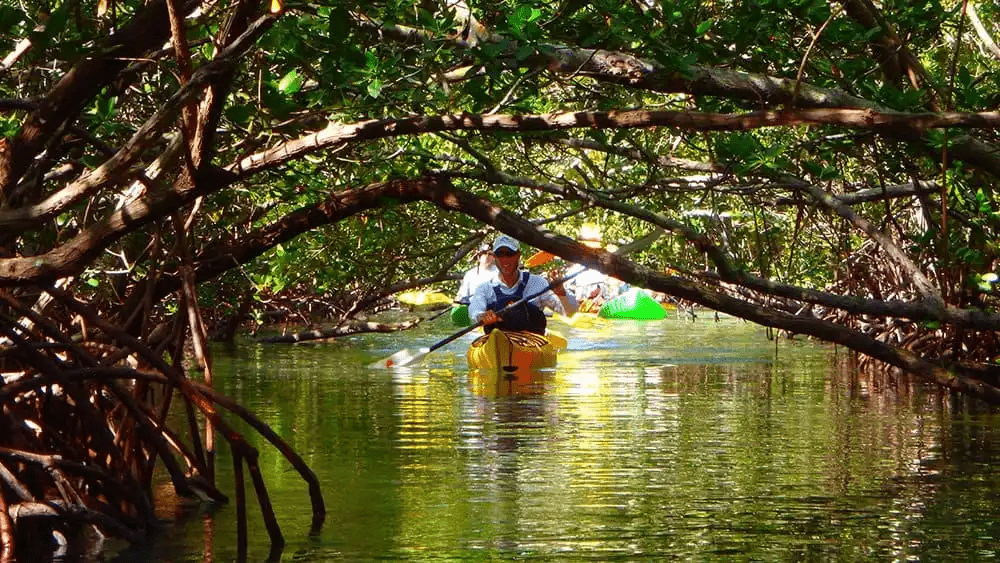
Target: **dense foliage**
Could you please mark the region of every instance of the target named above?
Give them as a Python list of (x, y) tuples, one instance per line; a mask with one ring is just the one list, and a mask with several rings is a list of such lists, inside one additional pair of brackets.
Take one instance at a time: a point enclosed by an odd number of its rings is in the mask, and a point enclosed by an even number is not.
[[(200, 368), (210, 382), (209, 332), (232, 338), (233, 328), (278, 313), (298, 319), (331, 322), (346, 331), (399, 328), (362, 322), (396, 292), (435, 283), (449, 291), (476, 243), (500, 230), (571, 261), (593, 265), (628, 282), (785, 331), (836, 342), (900, 371), (1000, 403), (997, 271), (1000, 260), (1000, 207), (997, 200), (1000, 63), (996, 5), (953, 1), (781, 0), (751, 2), (529, 1), (330, 2), (154, 0), (21, 0), (0, 5), (0, 273), (4, 372), (63, 380), (83, 366), (96, 370), (80, 390), (103, 397), (119, 363), (160, 374), (129, 391), (114, 386), (115, 405), (130, 391), (147, 407), (107, 420), (112, 432), (169, 405), (169, 396), (147, 393), (147, 386), (165, 385), (219, 425), (206, 392), (185, 383), (183, 342), (190, 337)], [(659, 228), (668, 236), (626, 258), (587, 248), (573, 241), (583, 223), (599, 224), (606, 244), (623, 245)], [(161, 445), (148, 443), (141, 461), (111, 450), (100, 464), (147, 483)], [(35, 451), (81, 422), (66, 417), (17, 447)], [(186, 474), (212, 473), (198, 443)], [(17, 403), (18, 412), (49, 409), (30, 396)], [(117, 516), (135, 530), (138, 502)], [(93, 415), (74, 410), (94, 430)]]

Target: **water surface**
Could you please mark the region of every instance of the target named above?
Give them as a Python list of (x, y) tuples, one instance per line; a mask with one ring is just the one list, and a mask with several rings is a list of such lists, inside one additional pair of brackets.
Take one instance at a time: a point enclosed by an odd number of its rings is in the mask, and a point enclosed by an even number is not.
[[(455, 330), (443, 318), (408, 334), (354, 336), (320, 344), (292, 346), (245, 343), (213, 350), (218, 388), (255, 412), (299, 452), (321, 480), (328, 513), (323, 528), (310, 534), (311, 512), (306, 486), (289, 464), (258, 435), (238, 424), (261, 452), (260, 461), (287, 545), (271, 559), (298, 562), (388, 560), (445, 561), (515, 559), (556, 560), (986, 560), (994, 558), (1000, 510), (1000, 438), (997, 415), (979, 405), (888, 379), (856, 377), (842, 350), (801, 340), (767, 340), (764, 328), (734, 319), (703, 315), (695, 322), (674, 318), (653, 322), (620, 321), (573, 326), (552, 323), (570, 342), (557, 367), (507, 387), (483, 386), (466, 367), (464, 353), (472, 333), (433, 353), (411, 370), (371, 370), (365, 365), (402, 348), (427, 346)], [(231, 504), (207, 509), (164, 502), (163, 517), (173, 519), (151, 545), (121, 552), (121, 561), (230, 561), (236, 558), (235, 509)], [(250, 561), (267, 560), (270, 546), (258, 511), (250, 511)], [(232, 497), (230, 452), (221, 448), (218, 467), (221, 489)]]

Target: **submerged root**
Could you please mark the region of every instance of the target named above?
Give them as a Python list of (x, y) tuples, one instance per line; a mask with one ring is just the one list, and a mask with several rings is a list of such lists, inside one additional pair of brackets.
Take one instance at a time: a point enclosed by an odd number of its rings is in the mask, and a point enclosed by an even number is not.
[[(322, 521), (325, 510), (317, 479), (301, 458), (262, 421), (208, 386), (190, 380), (181, 367), (183, 355), (174, 353), (172, 361), (120, 328), (101, 319), (94, 311), (56, 288), (49, 289), (68, 319), (84, 323), (87, 331), (72, 333), (67, 326), (37, 315), (11, 295), (0, 291), (8, 313), (0, 316), (0, 368), (3, 380), (0, 390), (0, 482), (0, 562), (39, 557), (39, 538), (50, 538), (43, 547), (49, 555), (87, 531), (98, 537), (119, 537), (135, 543), (154, 532), (156, 521), (152, 497), (153, 473), (162, 466), (178, 495), (210, 502), (227, 502), (227, 496), (214, 485), (211, 457), (200, 439), (208, 423), (228, 443), (236, 463), (247, 467), (273, 547), (284, 543), (257, 460), (258, 452), (232, 428), (220, 411), (228, 411), (243, 419), (276, 447), (308, 483), (316, 526)], [(170, 409), (184, 409), (188, 427), (184, 432), (166, 426)], [(239, 502), (239, 518), (246, 520), (245, 503)], [(239, 541), (246, 544), (245, 525)]]
[[(868, 336), (884, 350), (890, 349), (902, 352), (895, 357), (905, 359), (890, 365), (872, 355), (859, 354), (857, 368), (864, 372), (898, 378), (904, 372), (917, 373), (904, 367), (907, 358), (918, 358), (926, 364), (919, 370), (922, 377), (954, 390), (971, 393), (992, 403), (1000, 403), (1000, 332), (988, 330), (973, 330), (956, 325), (875, 315), (861, 315), (833, 306), (825, 306), (774, 295), (721, 281), (713, 273), (703, 273), (697, 278), (700, 283), (714, 284), (717, 290), (730, 296), (766, 309), (830, 323)], [(914, 303), (922, 300), (907, 274), (893, 262), (881, 257), (877, 247), (870, 245), (852, 253), (836, 273), (836, 281), (824, 290), (831, 295), (853, 295), (876, 301)], [(945, 291), (944, 299), (949, 306), (959, 309), (981, 309), (988, 312), (1000, 309), (1000, 301), (995, 294), (976, 293), (965, 284), (954, 282), (951, 287), (967, 287), (964, 291)], [(947, 275), (943, 274), (938, 277), (947, 286)], [(961, 274), (953, 274), (954, 279), (961, 279)], [(775, 334), (769, 329), (769, 337)], [(785, 333), (790, 338), (795, 334)]]
[[(834, 320), (866, 334), (878, 341), (906, 350), (989, 385), (996, 386), (1000, 383), (1000, 367), (995, 364), (1000, 347), (1000, 334), (992, 331), (970, 331), (951, 325), (940, 326), (936, 323), (913, 322), (894, 318), (862, 318), (840, 315), (838, 311), (828, 311), (820, 316), (827, 320)], [(918, 297), (908, 276), (899, 267), (881, 257), (874, 245), (853, 254), (838, 273), (838, 280), (827, 291), (861, 295), (884, 301), (914, 301)], [(963, 308), (975, 305), (988, 310), (997, 310), (996, 298), (985, 295), (973, 296), (961, 290), (945, 298), (955, 307)], [(871, 358), (861, 357), (859, 364), (860, 369), (894, 374), (895, 370)], [(948, 277), (944, 272), (942, 279)]]

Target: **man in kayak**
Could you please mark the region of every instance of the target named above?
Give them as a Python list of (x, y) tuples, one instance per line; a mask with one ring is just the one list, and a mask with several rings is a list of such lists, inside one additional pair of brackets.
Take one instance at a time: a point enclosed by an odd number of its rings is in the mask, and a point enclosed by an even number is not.
[[(574, 314), (578, 307), (575, 297), (567, 293), (561, 283), (552, 287), (550, 291), (545, 291), (549, 284), (545, 278), (520, 269), (520, 246), (518, 241), (506, 235), (501, 235), (492, 243), (493, 254), (499, 273), (497, 277), (478, 286), (474, 291), (469, 307), (469, 317), (473, 323), (481, 322), (486, 332), (499, 328), (507, 330), (519, 330), (545, 334), (546, 320), (541, 308), (547, 306), (568, 316)], [(543, 292), (540, 296), (506, 311), (501, 318), (496, 312), (511, 303)], [(552, 274), (558, 278), (558, 271)]]
[(498, 272), (493, 255), (491, 251), (491, 246), (488, 242), (484, 242), (479, 248), (476, 255), (477, 265), (466, 272), (462, 280), (460, 287), (456, 296), (455, 301), (461, 304), (468, 305), (475, 290), (479, 285), (496, 277)]

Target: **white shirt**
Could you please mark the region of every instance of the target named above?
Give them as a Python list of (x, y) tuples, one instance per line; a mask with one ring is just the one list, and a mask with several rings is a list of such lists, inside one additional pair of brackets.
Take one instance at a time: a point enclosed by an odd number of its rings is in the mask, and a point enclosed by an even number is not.
[[(570, 292), (561, 299), (546, 289), (550, 282), (542, 277), (534, 274), (530, 274), (522, 295), (528, 297), (543, 292), (545, 293), (529, 301), (540, 308), (548, 307), (568, 316), (574, 314), (578, 309), (578, 305), (574, 296)], [(469, 318), (474, 323), (478, 323), (483, 315), (490, 305), (496, 303), (496, 295), (493, 288), (499, 288), (501, 293), (505, 295), (512, 295), (516, 292), (523, 273), (519, 269), (518, 274), (518, 282), (512, 287), (508, 287), (497, 277), (476, 287), (469, 305)]]
[(478, 266), (467, 271), (464, 276), (457, 294), (455, 300), (461, 303), (465, 303), (470, 300), (476, 288), (481, 284), (497, 277), (498, 271), (495, 265), (491, 264), (488, 268), (483, 269)]

